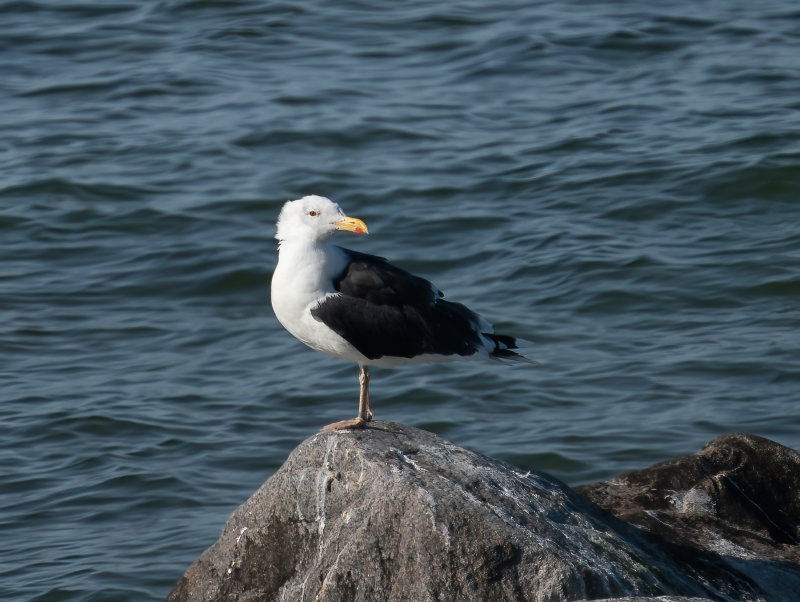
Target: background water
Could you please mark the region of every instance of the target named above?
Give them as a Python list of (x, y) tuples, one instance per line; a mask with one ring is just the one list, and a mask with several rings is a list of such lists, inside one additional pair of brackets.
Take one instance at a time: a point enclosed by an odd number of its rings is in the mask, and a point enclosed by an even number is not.
[(324, 424), (354, 415), (357, 395), (356, 367), (309, 351), (280, 328), (269, 307), (268, 284), (275, 261), (274, 222), (282, 202), (311, 192), (330, 196), (370, 225), (370, 237), (340, 236), (339, 243), (386, 257), (433, 280), (450, 298), (465, 302), (506, 331), (531, 339), (540, 367), (469, 363), (373, 370), (372, 391), (375, 416), (432, 430), (465, 447), (579, 484), (692, 451), (730, 429), (747, 431), (799, 448), (800, 324), (800, 11), (790, 2), (655, 2), (650, 6), (612, 1), (400, 3), (335, 2), (17, 0), (0, 2), (0, 534), (0, 599), (141, 600), (163, 598), (191, 561), (217, 537), (227, 516), (279, 466), (294, 447)]

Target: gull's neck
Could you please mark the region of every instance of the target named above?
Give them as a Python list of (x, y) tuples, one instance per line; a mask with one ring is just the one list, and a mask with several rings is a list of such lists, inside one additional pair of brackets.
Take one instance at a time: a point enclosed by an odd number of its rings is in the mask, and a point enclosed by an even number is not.
[(288, 239), (279, 241), (279, 251), (278, 262), (275, 272), (275, 277), (284, 282), (293, 282), (306, 290), (329, 290), (332, 279), (339, 275), (346, 265), (347, 257), (341, 249), (323, 240), (306, 239), (296, 240)]

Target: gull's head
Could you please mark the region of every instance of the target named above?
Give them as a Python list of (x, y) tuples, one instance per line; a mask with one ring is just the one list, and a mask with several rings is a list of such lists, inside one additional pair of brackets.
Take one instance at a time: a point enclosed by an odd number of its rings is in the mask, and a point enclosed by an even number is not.
[(314, 195), (309, 195), (296, 200), (286, 202), (281, 210), (277, 223), (277, 230), (275, 238), (281, 241), (301, 240), (320, 241), (324, 240), (339, 230), (345, 230), (359, 234), (368, 233), (367, 226), (360, 219), (349, 217), (345, 214), (339, 205), (325, 197)]

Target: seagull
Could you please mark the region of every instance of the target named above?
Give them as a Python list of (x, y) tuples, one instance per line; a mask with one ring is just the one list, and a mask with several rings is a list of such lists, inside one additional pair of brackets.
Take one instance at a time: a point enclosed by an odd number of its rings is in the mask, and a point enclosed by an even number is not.
[(442, 293), (430, 282), (393, 265), (383, 258), (343, 248), (328, 241), (338, 230), (367, 235), (369, 229), (361, 219), (347, 216), (338, 204), (325, 197), (311, 195), (284, 203), (277, 221), (278, 261), (271, 283), (271, 303), (277, 319), (288, 332), (315, 351), (357, 363), (359, 371), (359, 408), (357, 417), (327, 425), (323, 430), (363, 429), (373, 416), (369, 404), (369, 366), (391, 367), (401, 364), (431, 362), (468, 358), (497, 358), (533, 362), (513, 350), (518, 348), (516, 337), (495, 333), (488, 322), (462, 304), (445, 300)]

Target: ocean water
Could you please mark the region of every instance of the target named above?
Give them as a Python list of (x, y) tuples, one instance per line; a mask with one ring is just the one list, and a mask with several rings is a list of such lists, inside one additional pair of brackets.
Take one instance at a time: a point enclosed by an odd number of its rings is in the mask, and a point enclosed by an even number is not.
[(579, 485), (690, 452), (724, 431), (745, 431), (800, 448), (800, 10), (789, 2), (657, 2), (644, 5), (609, 1), (400, 3), (173, 0), (129, 1), (21, 0), (0, 2), (0, 576), (2, 600), (161, 600), (198, 554), (216, 539), (228, 515), (276, 470), (295, 446), (326, 423), (354, 415), (357, 405), (356, 367), (309, 351), (280, 327), (269, 306), (269, 281), (275, 262), (274, 222), (283, 201), (311, 193), (329, 196), (370, 226), (368, 238), (341, 234), (339, 244), (385, 257), (432, 280), (449, 298), (469, 304), (503, 331), (529, 339), (538, 366), (460, 363), (373, 370), (371, 392), (375, 416), (430, 430), (472, 449)]

